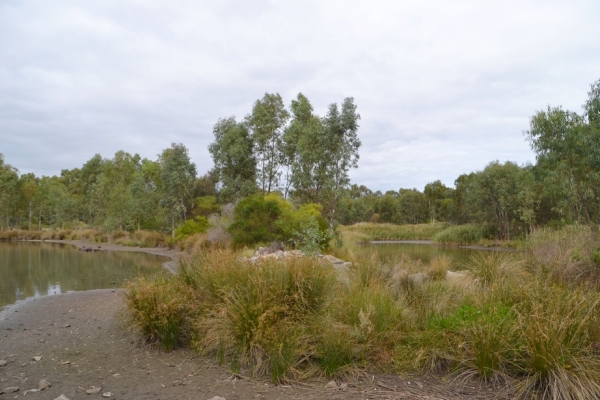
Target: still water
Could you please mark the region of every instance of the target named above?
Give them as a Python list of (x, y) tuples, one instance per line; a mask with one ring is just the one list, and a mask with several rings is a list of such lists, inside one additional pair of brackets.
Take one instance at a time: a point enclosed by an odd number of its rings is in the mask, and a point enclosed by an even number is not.
[(406, 254), (414, 259), (421, 259), (426, 265), (431, 259), (442, 256), (446, 256), (450, 258), (454, 266), (453, 268), (460, 269), (462, 264), (469, 261), (469, 259), (472, 255), (486, 250), (479, 250), (451, 247), (444, 247), (430, 244), (416, 243), (374, 243), (360, 246), (355, 252), (358, 256), (367, 256), (376, 253), (380, 259), (394, 257), (402, 253)]
[(68, 291), (78, 291), (116, 287), (121, 287), (124, 282), (139, 275), (146, 276), (165, 273), (162, 265), (168, 258), (144, 253), (130, 252), (113, 252), (105, 251), (89, 253), (80, 251), (74, 246), (70, 245), (45, 243), (29, 243), (25, 242), (11, 243), (0, 242), (0, 309), (4, 306), (25, 298), (64, 293)]

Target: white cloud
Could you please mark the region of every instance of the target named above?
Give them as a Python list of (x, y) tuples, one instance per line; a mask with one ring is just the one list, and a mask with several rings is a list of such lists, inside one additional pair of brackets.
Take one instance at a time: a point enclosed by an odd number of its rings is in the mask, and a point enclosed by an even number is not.
[(7, 161), (23, 171), (57, 175), (61, 169), (79, 167), (96, 152), (110, 158), (119, 149), (153, 158), (172, 142), (184, 142), (202, 173), (212, 166), (206, 147), (212, 139), (212, 125), (221, 117), (234, 115), (241, 119), (265, 92), (279, 92), (288, 103), (300, 91), (309, 97), (318, 113), (324, 114), (328, 104), (353, 95), (362, 118), (359, 135), (363, 143), (359, 168), (351, 173), (354, 180), (379, 190), (420, 187), (437, 178), (450, 185), (459, 174), (479, 170), (492, 160), (534, 161), (522, 134), (532, 113), (551, 104), (579, 111), (590, 83), (600, 79), (600, 23), (600, 4), (595, 0), (570, 2), (534, 0), (446, 1), (202, 1), (52, 1), (2, 1), (0, 8), (0, 148)]

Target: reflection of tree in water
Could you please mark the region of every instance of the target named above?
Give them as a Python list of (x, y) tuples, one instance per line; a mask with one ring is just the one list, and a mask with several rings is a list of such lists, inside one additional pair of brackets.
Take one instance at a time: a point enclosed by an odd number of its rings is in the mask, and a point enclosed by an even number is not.
[(163, 257), (144, 253), (128, 252), (98, 252), (92, 253), (82, 252), (73, 246), (67, 245), (43, 243), (0, 243), (0, 306), (13, 303), (17, 300), (28, 297), (62, 293), (74, 290), (78, 291), (114, 287), (120, 287), (124, 281), (141, 274), (148, 275), (163, 273), (162, 263), (168, 261)]

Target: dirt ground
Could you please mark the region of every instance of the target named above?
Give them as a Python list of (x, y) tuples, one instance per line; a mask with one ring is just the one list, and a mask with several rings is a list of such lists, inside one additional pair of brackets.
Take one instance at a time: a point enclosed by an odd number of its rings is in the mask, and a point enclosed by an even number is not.
[[(123, 290), (105, 289), (40, 297), (23, 301), (11, 306), (0, 312), (0, 398), (56, 399), (63, 395), (68, 399), (97, 398), (130, 399), (212, 399), (217, 395), (227, 400), (244, 399), (425, 399), (429, 400), (488, 399), (494, 396), (493, 390), (476, 386), (456, 387), (435, 377), (423, 377), (414, 380), (391, 375), (366, 375), (363, 380), (331, 384), (325, 379), (281, 385), (274, 385), (268, 381), (233, 375), (228, 369), (185, 349), (168, 353), (141, 344), (137, 335), (127, 330), (123, 323)], [(43, 378), (53, 386), (41, 391), (35, 391)], [(178, 255), (171, 251), (151, 249), (176, 260)], [(101, 388), (97, 393), (88, 395), (85, 390)], [(122, 250), (121, 246), (111, 246), (110, 250)], [(82, 242), (70, 244), (86, 245)], [(141, 251), (132, 247), (131, 251)]]

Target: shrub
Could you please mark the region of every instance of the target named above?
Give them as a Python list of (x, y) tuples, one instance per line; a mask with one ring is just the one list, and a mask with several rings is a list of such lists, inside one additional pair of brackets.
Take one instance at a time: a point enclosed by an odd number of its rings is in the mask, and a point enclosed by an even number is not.
[(175, 241), (179, 241), (184, 239), (192, 235), (201, 233), (205, 233), (209, 225), (207, 218), (203, 216), (197, 216), (193, 219), (189, 219), (185, 221), (182, 225), (175, 230)]
[(277, 201), (271, 199), (267, 200), (261, 196), (252, 196), (244, 199), (239, 202), (235, 209), (235, 221), (229, 228), (229, 232), (232, 236), (234, 246), (250, 245), (263, 242), (263, 243), (275, 241), (280, 238), (280, 231), (275, 222), (282, 212), (280, 205)]
[(186, 326), (190, 312), (190, 307), (193, 303), (190, 292), (174, 278), (157, 278), (153, 279), (141, 278), (131, 282), (126, 287), (125, 301), (134, 326), (141, 330), (147, 339), (153, 342), (162, 344), (166, 351), (172, 350), (177, 344), (185, 342), (187, 338)]

